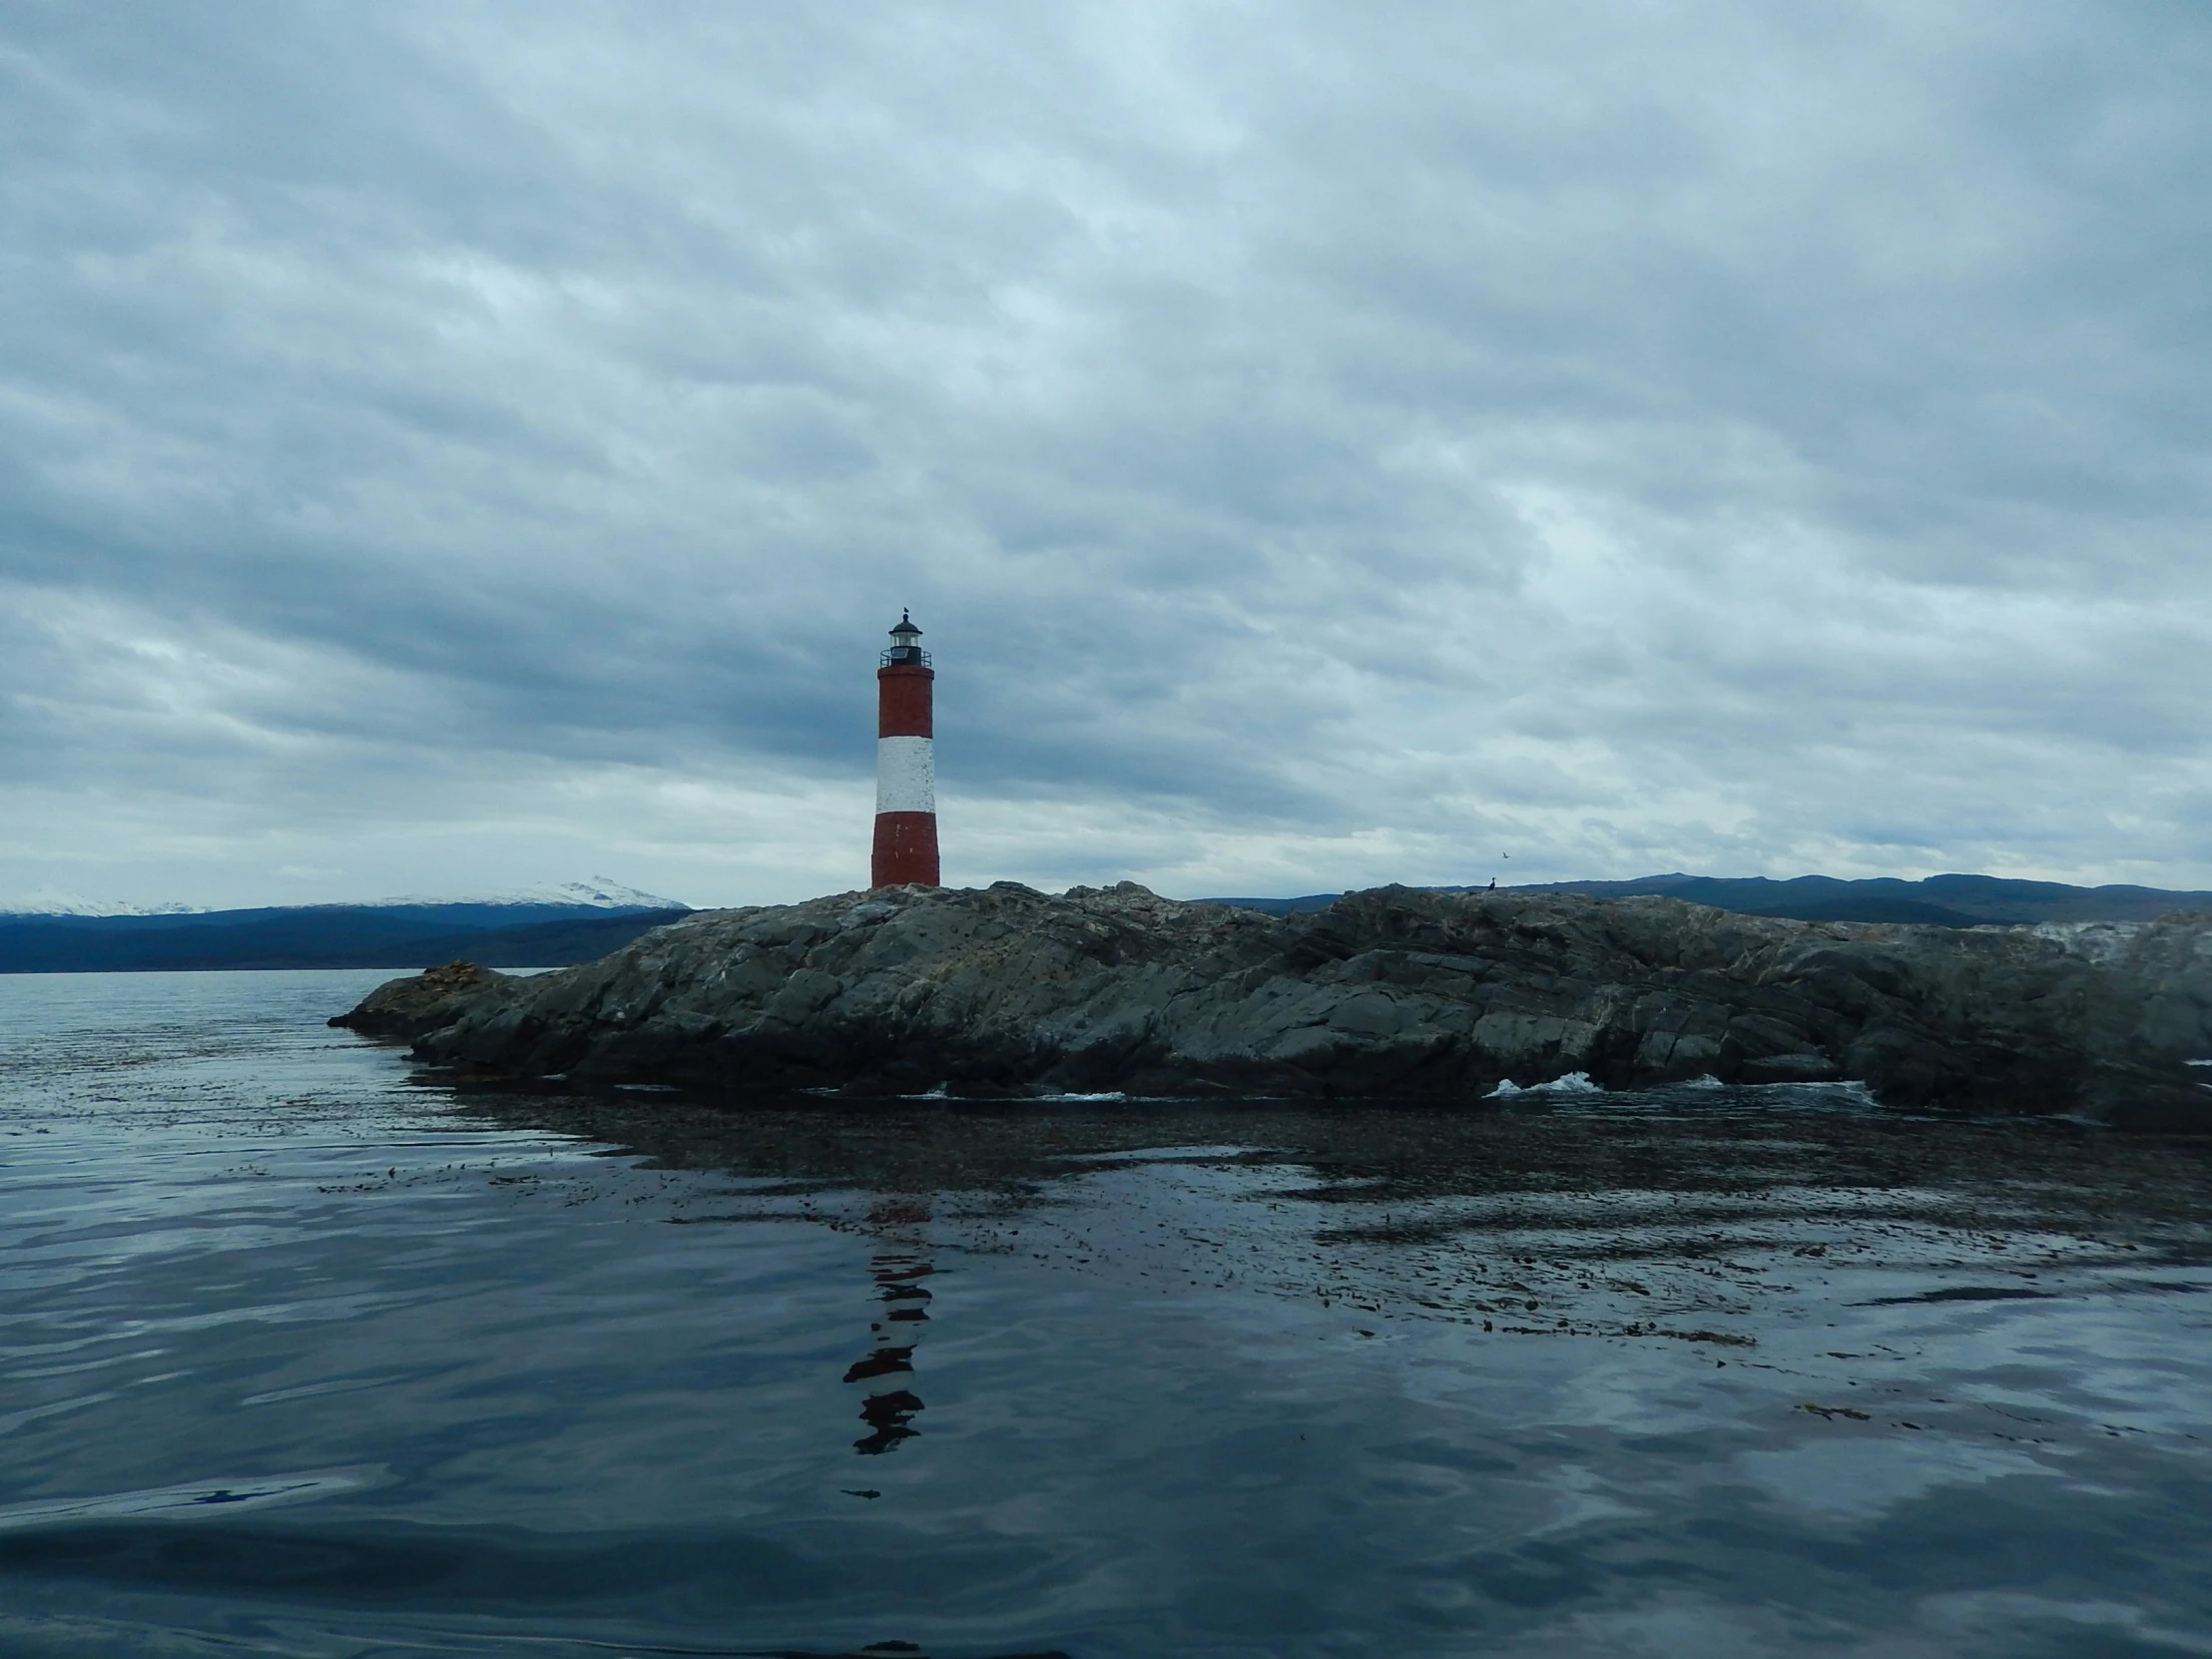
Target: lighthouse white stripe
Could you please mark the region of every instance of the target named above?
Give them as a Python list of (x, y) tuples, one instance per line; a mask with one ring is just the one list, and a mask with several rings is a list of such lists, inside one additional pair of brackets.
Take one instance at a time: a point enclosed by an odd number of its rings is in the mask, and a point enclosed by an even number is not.
[(933, 739), (922, 737), (899, 736), (878, 739), (878, 768), (877, 813), (904, 812), (934, 813)]

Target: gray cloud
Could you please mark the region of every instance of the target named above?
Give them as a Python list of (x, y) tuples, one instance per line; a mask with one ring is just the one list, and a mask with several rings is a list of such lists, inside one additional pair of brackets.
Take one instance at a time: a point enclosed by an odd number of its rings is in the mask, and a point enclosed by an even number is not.
[(2212, 246), (2212, 22), (2185, 5), (1558, 7), (939, 6), (774, 13), (543, 5), (177, 5), (131, 19), (21, 3), (0, 11), (0, 893), (50, 883), (144, 898), (309, 898), (610, 872), (702, 901), (787, 896), (854, 881), (864, 856), (875, 635), (908, 602), (937, 648), (948, 876), (1059, 881), (1137, 874), (1173, 891), (1314, 889), (1362, 882), (1594, 873), (2000, 870), (2206, 884), (2212, 315), (2199, 276)]

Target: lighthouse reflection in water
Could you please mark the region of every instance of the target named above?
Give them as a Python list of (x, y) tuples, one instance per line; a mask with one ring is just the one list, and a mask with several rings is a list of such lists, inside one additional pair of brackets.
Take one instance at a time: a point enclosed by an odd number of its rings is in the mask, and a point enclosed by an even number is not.
[(931, 1217), (919, 1203), (891, 1201), (877, 1205), (867, 1217), (871, 1230), (879, 1230), (881, 1246), (872, 1257), (872, 1274), (879, 1300), (878, 1316), (871, 1325), (871, 1351), (847, 1370), (843, 1382), (865, 1392), (859, 1415), (868, 1431), (853, 1443), (856, 1451), (867, 1456), (885, 1453), (918, 1433), (911, 1420), (925, 1407), (912, 1388), (913, 1355), (926, 1331), (931, 1293), (919, 1282), (935, 1272), (920, 1233)]

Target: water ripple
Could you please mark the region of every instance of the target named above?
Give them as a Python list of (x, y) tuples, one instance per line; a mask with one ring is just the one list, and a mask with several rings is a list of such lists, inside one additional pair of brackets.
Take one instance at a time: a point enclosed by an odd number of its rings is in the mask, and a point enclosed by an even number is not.
[(733, 1109), (667, 1094), (461, 1095), (320, 1021), (376, 975), (89, 975), (0, 986), (0, 1651), (27, 1656), (536, 1654), (1030, 1655), (2099, 1654), (2212, 1651), (2212, 1166), (2202, 1145), (2106, 1137), (2077, 1124), (1896, 1119), (1846, 1091), (1684, 1089), (1633, 1096), (1531, 1091), (1479, 1109), (1344, 1111), (1069, 1098), (1026, 1109), (813, 1099)]

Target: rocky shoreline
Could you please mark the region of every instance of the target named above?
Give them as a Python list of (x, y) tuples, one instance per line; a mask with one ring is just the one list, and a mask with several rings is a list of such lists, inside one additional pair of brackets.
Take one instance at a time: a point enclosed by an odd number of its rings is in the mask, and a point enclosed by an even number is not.
[(2211, 1130), (2212, 1034), (2212, 916), (1968, 929), (1749, 917), (1667, 898), (1374, 889), (1293, 917), (1161, 898), (1132, 883), (1053, 896), (1005, 882), (984, 890), (897, 888), (687, 916), (598, 961), (529, 978), (458, 963), (386, 984), (330, 1023), (410, 1044), (421, 1061), (484, 1079), (666, 1084), (738, 1096), (823, 1088), (864, 1095), (929, 1092), (971, 1097), (1123, 1091), (1134, 1095), (1465, 1100), (1579, 1073), (1616, 1090), (1710, 1077), (1732, 1084), (1861, 1080), (1887, 1105), (2073, 1115), (2144, 1127)]

